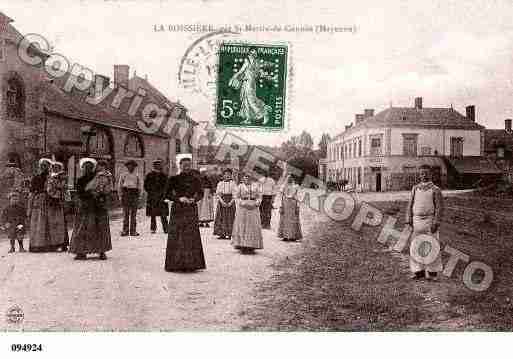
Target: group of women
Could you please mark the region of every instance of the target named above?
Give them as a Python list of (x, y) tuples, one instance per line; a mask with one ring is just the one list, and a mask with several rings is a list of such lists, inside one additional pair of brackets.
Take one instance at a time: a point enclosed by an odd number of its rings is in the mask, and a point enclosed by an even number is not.
[(68, 251), (77, 255), (75, 259), (86, 259), (87, 254), (99, 254), (99, 259), (106, 259), (106, 252), (112, 249), (110, 232), (108, 206), (108, 199), (113, 189), (113, 183), (107, 168), (107, 163), (103, 161), (98, 162), (90, 158), (83, 158), (79, 165), (83, 173), (77, 182), (77, 193), (79, 200), (78, 213), (74, 224), (71, 242), (68, 237), (67, 223), (65, 213), (65, 201), (67, 182), (63, 164), (43, 157), (39, 162), (39, 173), (32, 179), (27, 213), (30, 224), (29, 251), (34, 252), (52, 252), (57, 251), (64, 252)]
[[(248, 174), (243, 174), (239, 185), (232, 178), (232, 173), (231, 169), (224, 169), (223, 178), (217, 185), (215, 194), (217, 198), (217, 208), (215, 217), (213, 234), (222, 239), (231, 239), (232, 245), (243, 253), (250, 253), (255, 250), (263, 248), (263, 242), (260, 206), (262, 199), (262, 189), (260, 184), (252, 179)], [(296, 182), (294, 177), (289, 176), (286, 184), (281, 192), (281, 198), (280, 217), (278, 231), (278, 236), (285, 241), (293, 241), (301, 239), (302, 235), (299, 214), (299, 205), (296, 197), (299, 186)]]
[[(86, 259), (88, 254), (98, 254), (100, 259), (106, 259), (106, 252), (112, 249), (109, 219), (109, 197), (113, 190), (113, 178), (107, 168), (107, 163), (88, 158), (81, 159), (79, 165), (83, 175), (77, 180), (76, 188), (79, 203), (72, 234), (69, 241), (64, 207), (67, 181), (62, 163), (43, 158), (39, 162), (39, 172), (33, 179), (31, 184), (28, 214), (30, 223), (30, 244), (29, 248), (30, 252), (67, 251), (76, 254), (75, 259), (80, 260)], [(217, 205), (213, 233), (221, 239), (231, 239), (232, 245), (243, 253), (250, 253), (263, 247), (262, 225), (259, 208), (262, 200), (262, 190), (260, 184), (256, 182), (247, 174), (243, 175), (238, 185), (232, 178), (232, 170), (226, 169), (215, 190)], [(280, 219), (277, 235), (285, 241), (294, 241), (302, 238), (298, 201), (296, 197), (299, 186), (291, 175), (281, 193)], [(203, 197), (198, 203), (198, 222), (206, 226), (213, 218), (213, 203), (210, 185), (203, 181), (204, 192)]]

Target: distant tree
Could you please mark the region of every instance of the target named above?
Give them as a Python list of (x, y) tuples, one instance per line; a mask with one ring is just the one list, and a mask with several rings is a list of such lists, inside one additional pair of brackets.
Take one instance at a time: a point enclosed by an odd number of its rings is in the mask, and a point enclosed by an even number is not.
[(309, 133), (304, 130), (303, 131), (299, 137), (298, 143), (300, 147), (311, 150), (313, 147), (313, 141), (312, 137)]
[(323, 133), (320, 140), (319, 145), (318, 143), (319, 149), (319, 154), (320, 158), (326, 158), (327, 154), (327, 148), (328, 144), (331, 139), (330, 135), (326, 133)]

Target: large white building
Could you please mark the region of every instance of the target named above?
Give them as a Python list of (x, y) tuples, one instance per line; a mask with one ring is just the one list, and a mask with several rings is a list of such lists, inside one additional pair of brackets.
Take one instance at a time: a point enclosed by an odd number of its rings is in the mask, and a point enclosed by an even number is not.
[(420, 97), (415, 99), (414, 107), (390, 107), (376, 114), (373, 109), (366, 109), (363, 114), (357, 114), (354, 123), (346, 127), (345, 131), (335, 137), (328, 145), (326, 163), (326, 180), (337, 182), (346, 179), (355, 188), (364, 191), (381, 191), (410, 189), (415, 181), (420, 165), (428, 163), (434, 170), (435, 181), (445, 187), (450, 179), (452, 169), (464, 174), (466, 163), (481, 158), (483, 147), (483, 126), (476, 123), (475, 106), (466, 106), (466, 117), (452, 108), (424, 108)]

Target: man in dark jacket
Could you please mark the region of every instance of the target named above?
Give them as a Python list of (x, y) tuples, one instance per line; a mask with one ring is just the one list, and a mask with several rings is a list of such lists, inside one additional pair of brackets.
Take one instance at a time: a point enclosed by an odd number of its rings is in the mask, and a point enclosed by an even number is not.
[(147, 175), (144, 182), (144, 189), (147, 193), (147, 200), (146, 215), (151, 218), (150, 229), (152, 233), (155, 233), (157, 228), (156, 217), (160, 216), (164, 233), (167, 233), (168, 227), (168, 221), (167, 219), (169, 212), (168, 204), (164, 201), (164, 197), (167, 181), (167, 176), (162, 171), (162, 160), (157, 160), (153, 162), (153, 170), (149, 173)]

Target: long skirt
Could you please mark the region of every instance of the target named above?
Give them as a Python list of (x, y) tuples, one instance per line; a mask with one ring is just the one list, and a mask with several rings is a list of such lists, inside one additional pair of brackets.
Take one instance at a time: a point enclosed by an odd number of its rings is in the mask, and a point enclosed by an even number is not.
[(205, 188), (204, 191), (204, 195), (202, 199), (198, 203), (198, 213), (199, 221), (202, 222), (209, 222), (213, 221), (214, 217), (213, 208), (213, 198), (209, 188)]
[(174, 202), (171, 209), (168, 237), (165, 262), (165, 270), (170, 272), (177, 271), (192, 271), (206, 268), (198, 222), (197, 204), (183, 204), (178, 202)]
[(70, 252), (76, 254), (104, 253), (112, 249), (108, 209), (99, 208), (90, 204), (86, 204), (82, 203), (76, 216), (70, 246)]
[(292, 198), (284, 198), (282, 202), (282, 206), (280, 218), (279, 223), (278, 233), (278, 237), (287, 239), (292, 240), (298, 240), (302, 238), (302, 233), (299, 212), (299, 208), (296, 199)]
[(48, 202), (48, 197), (46, 193), (39, 193), (34, 196), (30, 205), (30, 230), (29, 251), (34, 252), (43, 252), (56, 251), (57, 249), (66, 247), (69, 243), (63, 208), (58, 206), (50, 206)]
[(260, 212), (261, 222), (262, 228), (269, 228), (271, 220), (272, 212), (273, 196), (267, 195), (263, 195), (262, 197), (262, 201), (260, 205)]
[[(430, 251), (435, 249), (432, 246), (430, 249), (430, 244), (424, 243), (418, 247), (415, 255), (410, 255), (410, 268), (413, 273), (425, 270), (431, 272), (440, 272), (443, 268), (440, 252), (434, 254), (438, 254), (435, 258), (431, 258)], [(430, 229), (434, 219), (434, 216), (413, 216), (413, 232), (411, 236), (412, 244), (416, 236), (421, 235), (428, 235), (432, 238), (431, 241), (439, 244), (439, 230), (435, 233), (431, 233)], [(409, 250), (415, 250), (412, 246)], [(418, 260), (422, 258), (422, 262)]]
[[(217, 207), (215, 219), (214, 228), (213, 234), (218, 236), (227, 237), (231, 236), (232, 234), (234, 219), (235, 219), (236, 207), (235, 203), (228, 207), (222, 206), (220, 202), (218, 202)], [(223, 194), (221, 197), (224, 202), (229, 202), (233, 199), (231, 194)]]
[(263, 249), (263, 240), (261, 226), (260, 212), (258, 208), (248, 209), (237, 205), (233, 227), (231, 244), (236, 248), (245, 249)]

